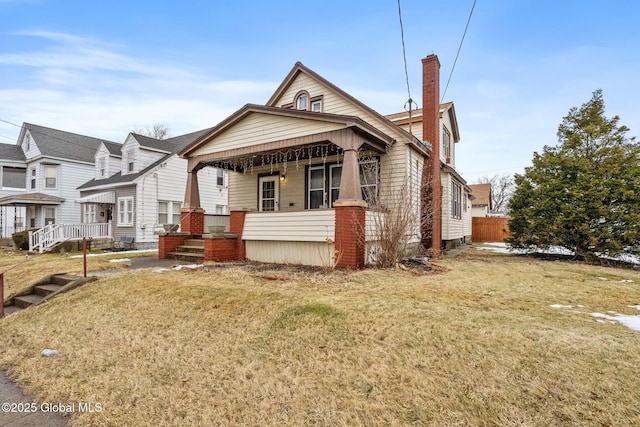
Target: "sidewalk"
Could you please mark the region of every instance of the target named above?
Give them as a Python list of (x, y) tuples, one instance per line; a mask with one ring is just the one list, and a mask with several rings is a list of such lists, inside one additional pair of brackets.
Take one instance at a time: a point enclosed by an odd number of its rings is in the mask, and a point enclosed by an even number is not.
[[(8, 379), (5, 372), (0, 372), (0, 404), (2, 407), (0, 410), (0, 427), (8, 426), (13, 427), (31, 427), (35, 426), (42, 427), (62, 427), (67, 425), (66, 419), (57, 413), (41, 411), (39, 405), (32, 406), (33, 400), (28, 397), (16, 386)], [(35, 412), (25, 412), (25, 408), (27, 410), (35, 409)]]

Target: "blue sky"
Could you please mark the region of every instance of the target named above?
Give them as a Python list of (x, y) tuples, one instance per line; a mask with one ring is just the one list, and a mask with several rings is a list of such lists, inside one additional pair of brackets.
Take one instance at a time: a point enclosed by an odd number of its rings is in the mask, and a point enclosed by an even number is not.
[[(402, 111), (408, 97), (404, 73), (397, 0), (325, 0), (321, 2), (237, 0), (233, 2), (202, 1), (162, 2), (152, 1), (0, 0), (0, 120), (19, 124), (27, 122), (121, 142), (132, 129), (150, 127), (157, 122), (169, 126), (173, 136), (213, 126), (246, 103), (265, 103), (297, 60), (383, 114)], [(483, 176), (523, 172), (534, 152), (557, 142), (556, 129), (570, 108), (588, 102), (594, 89), (603, 89), (608, 116), (619, 115), (622, 123), (631, 128), (630, 136), (640, 135), (640, 86), (638, 82), (640, 55), (640, 3), (632, 0), (477, 0), (467, 35), (444, 100), (454, 102), (461, 134), (455, 165), (470, 184)], [(433, 52), (440, 57), (443, 92), (474, 0), (437, 1), (401, 0), (411, 96), (421, 105), (421, 58)], [(20, 128), (0, 121), (0, 143), (15, 143)]]

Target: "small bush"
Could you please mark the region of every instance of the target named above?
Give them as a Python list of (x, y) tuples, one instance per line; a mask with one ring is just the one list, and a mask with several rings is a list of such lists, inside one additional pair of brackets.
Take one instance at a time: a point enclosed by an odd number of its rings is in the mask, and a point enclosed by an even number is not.
[(29, 230), (25, 230), (20, 232), (12, 233), (12, 237), (15, 247), (20, 250), (29, 250), (29, 232), (37, 230), (38, 229), (31, 229)]

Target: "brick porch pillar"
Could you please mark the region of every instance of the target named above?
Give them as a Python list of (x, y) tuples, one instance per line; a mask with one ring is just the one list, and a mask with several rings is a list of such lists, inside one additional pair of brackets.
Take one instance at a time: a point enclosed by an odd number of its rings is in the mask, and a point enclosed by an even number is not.
[(185, 207), (180, 210), (181, 217), (180, 222), (181, 232), (186, 233), (193, 235), (202, 235), (204, 231), (204, 209), (199, 207), (195, 208)]
[(246, 256), (245, 244), (242, 238), (242, 235), (244, 227), (245, 219), (247, 211), (230, 211), (230, 233), (237, 235), (237, 259), (244, 260)]
[(343, 202), (339, 201), (334, 202), (335, 216), (335, 264), (337, 268), (358, 269), (364, 267), (365, 263), (365, 233), (366, 203), (362, 201), (355, 201)]

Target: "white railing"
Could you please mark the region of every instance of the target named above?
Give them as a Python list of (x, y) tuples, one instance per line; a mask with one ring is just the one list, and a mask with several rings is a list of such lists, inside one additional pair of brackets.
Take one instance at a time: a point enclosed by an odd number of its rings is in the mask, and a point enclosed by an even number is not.
[(34, 232), (29, 232), (29, 251), (33, 252), (37, 250), (42, 253), (47, 251), (60, 242), (76, 240), (81, 240), (85, 238), (95, 239), (100, 238), (112, 238), (112, 233), (111, 222), (106, 223), (93, 223), (71, 224), (50, 224)]

